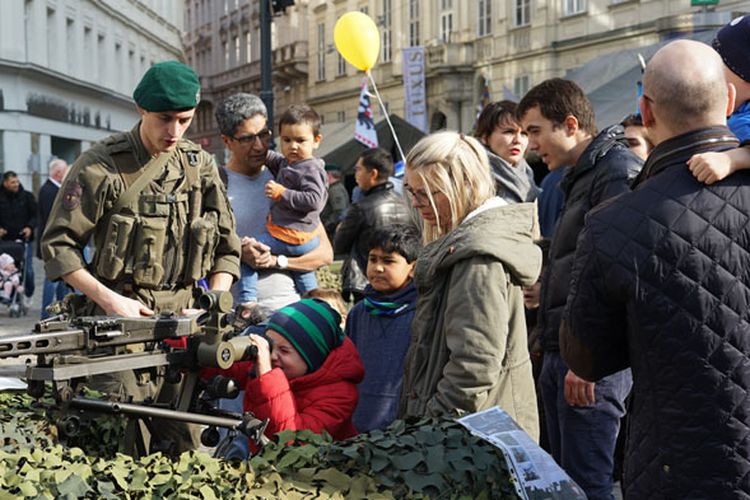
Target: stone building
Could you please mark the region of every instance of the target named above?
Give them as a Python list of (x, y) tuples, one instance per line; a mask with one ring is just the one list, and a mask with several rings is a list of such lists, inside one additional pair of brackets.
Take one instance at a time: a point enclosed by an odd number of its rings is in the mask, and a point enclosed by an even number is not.
[(135, 86), (149, 66), (162, 60), (182, 59), (181, 39), (182, 3), (170, 0), (3, 0), (0, 4), (0, 171), (15, 170), (27, 189), (37, 189), (47, 176), (47, 166), (52, 157), (59, 157), (71, 162), (92, 143), (116, 131), (129, 130), (139, 118), (131, 97)]
[[(603, 55), (649, 46), (687, 33), (705, 32), (704, 39), (739, 12), (750, 11), (749, 0), (722, 0), (707, 13), (685, 0), (299, 0), (283, 14), (273, 18), (273, 75), (276, 115), (292, 102), (308, 102), (323, 116), (325, 133), (321, 152), (329, 151), (352, 137), (357, 111), (359, 90), (364, 74), (345, 62), (335, 49), (333, 37), (335, 23), (346, 11), (362, 11), (375, 20), (381, 36), (381, 53), (372, 73), (389, 113), (405, 116), (402, 48), (424, 46), (428, 130), (447, 128), (470, 132), (482, 103), (507, 98), (519, 98), (532, 86), (552, 76), (563, 76)], [(191, 133), (208, 149), (221, 156), (222, 147), (212, 115), (214, 103), (223, 96), (236, 91), (260, 92), (259, 0), (186, 0), (186, 52), (189, 62), (200, 72), (204, 86), (204, 110)], [(373, 98), (373, 110), (377, 122), (384, 116)], [(627, 65), (637, 65), (636, 56), (628, 54)]]
[[(187, 63), (196, 69), (201, 78), (202, 98), (195, 121), (190, 130), (190, 137), (222, 161), (224, 157), (223, 146), (213, 114), (216, 104), (225, 96), (239, 92), (250, 92), (259, 95), (261, 87), (260, 56), (260, 0), (184, 0), (184, 23), (185, 27), (184, 44)], [(274, 16), (272, 26), (272, 55), (275, 110), (284, 110), (289, 104), (305, 102), (307, 98), (308, 36), (307, 0), (297, 0), (296, 4), (281, 15)]]

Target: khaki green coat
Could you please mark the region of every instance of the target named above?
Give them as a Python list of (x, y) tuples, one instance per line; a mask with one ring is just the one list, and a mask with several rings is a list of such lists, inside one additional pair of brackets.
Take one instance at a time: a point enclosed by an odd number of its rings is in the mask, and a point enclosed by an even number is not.
[[(226, 272), (237, 278), (239, 274), (240, 243), (236, 232), (234, 216), (213, 158), (197, 145), (187, 140), (178, 141), (175, 152), (159, 174), (140, 193), (133, 205), (121, 209), (118, 213), (131, 220), (132, 230), (115, 234), (108, 233), (107, 215), (117, 200), (138, 177), (151, 158), (140, 138), (139, 123), (130, 132), (115, 134), (94, 145), (80, 156), (68, 172), (53, 206), (41, 245), (47, 275), (52, 281), (78, 269), (87, 267), (94, 276), (114, 291), (139, 300), (152, 309), (177, 311), (192, 304), (195, 281), (186, 270), (190, 259), (191, 221), (198, 217), (206, 217), (214, 235), (207, 244), (205, 263), (201, 275), (205, 277), (218, 272)], [(156, 272), (153, 286), (133, 284), (134, 270), (145, 263), (145, 274)], [(88, 267), (83, 256), (83, 249), (92, 238), (96, 248), (93, 264)], [(95, 254), (114, 244), (118, 246), (107, 259), (100, 261)], [(149, 226), (150, 233), (138, 236), (144, 220)], [(159, 256), (149, 261), (151, 251)], [(95, 309), (89, 313), (101, 313)]]
[(463, 221), (455, 230), (427, 245), (418, 258), (415, 273), (418, 298), (412, 329), (412, 341), (406, 360), (401, 409), (402, 416), (428, 416), (480, 411), (497, 405), (507, 412), (534, 440), (538, 439), (539, 427), (536, 398), (528, 349), (522, 289), (536, 282), (541, 268), (541, 251), (532, 243), (534, 204), (523, 203), (491, 208)]

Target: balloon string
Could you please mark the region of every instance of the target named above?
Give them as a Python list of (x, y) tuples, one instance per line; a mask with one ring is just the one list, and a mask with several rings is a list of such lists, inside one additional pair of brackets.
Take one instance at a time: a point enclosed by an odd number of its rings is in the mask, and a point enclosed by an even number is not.
[(381, 109), (389, 126), (393, 138), (400, 154), (401, 160), (405, 162), (405, 156), (402, 149), (394, 128), (389, 117), (388, 111), (386, 109), (378, 90), (374, 79), (371, 73), (368, 69), (366, 73), (371, 83), (377, 99), (381, 107)]

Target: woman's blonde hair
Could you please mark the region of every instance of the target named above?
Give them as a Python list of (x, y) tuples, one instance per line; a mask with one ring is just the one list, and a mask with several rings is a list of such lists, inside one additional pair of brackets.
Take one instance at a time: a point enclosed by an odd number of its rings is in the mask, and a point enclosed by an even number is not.
[[(428, 243), (448, 233), (460, 224), (467, 215), (495, 195), (495, 185), (491, 175), (489, 161), (483, 146), (475, 138), (449, 131), (445, 131), (432, 134), (422, 139), (411, 149), (406, 159), (406, 170), (418, 176), (424, 184), (427, 198), (438, 222), (435, 226), (423, 222), (423, 240)], [(451, 221), (440, 221), (432, 192), (442, 192), (450, 202)]]

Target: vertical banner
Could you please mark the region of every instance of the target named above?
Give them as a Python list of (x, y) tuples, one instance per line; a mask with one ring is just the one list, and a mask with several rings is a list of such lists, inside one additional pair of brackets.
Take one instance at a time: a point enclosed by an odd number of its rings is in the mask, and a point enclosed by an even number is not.
[(405, 96), (405, 120), (426, 134), (428, 131), (428, 126), (426, 98), (425, 71), (425, 52), (424, 47), (410, 47), (402, 49), (403, 63), (403, 77)]
[(368, 81), (366, 76), (362, 82), (356, 123), (354, 136), (356, 140), (360, 142), (369, 148), (373, 148), (378, 147), (378, 140), (370, 102), (367, 81)]

